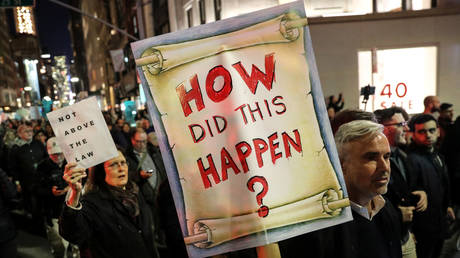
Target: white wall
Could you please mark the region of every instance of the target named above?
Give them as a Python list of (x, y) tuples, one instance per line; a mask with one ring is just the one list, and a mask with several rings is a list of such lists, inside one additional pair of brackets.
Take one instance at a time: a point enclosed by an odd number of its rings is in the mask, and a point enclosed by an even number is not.
[[(439, 48), (438, 55), (438, 73), (437, 94), (443, 102), (449, 102), (454, 104), (455, 115), (460, 115), (460, 74), (460, 14), (454, 15), (379, 20), (336, 23), (309, 24), (323, 91), (326, 96), (343, 92), (346, 102), (344, 107), (351, 108), (358, 107), (359, 97), (358, 86), (358, 62), (357, 53), (359, 49), (382, 48), (395, 48), (437, 44)], [(287, 2), (291, 0), (255, 0), (251, 1), (241, 0), (222, 0), (222, 19), (236, 15), (276, 5), (280, 2)], [(185, 29), (186, 19), (184, 15), (184, 5), (191, 2), (197, 10), (197, 0), (168, 0), (174, 3), (176, 14), (177, 30)], [(214, 20), (213, 0), (206, 0), (206, 9), (207, 23)], [(194, 14), (196, 21), (195, 26), (199, 24), (198, 17)]]
[(357, 108), (359, 99), (358, 84), (358, 62), (357, 53), (359, 49), (403, 47), (417, 46), (436, 43), (439, 47), (438, 54), (438, 73), (437, 94), (442, 102), (449, 102), (454, 104), (455, 116), (460, 116), (460, 14), (456, 15), (386, 20), (320, 24), (311, 24), (310, 29), (321, 82), (325, 96), (341, 93), (345, 94), (345, 108)]

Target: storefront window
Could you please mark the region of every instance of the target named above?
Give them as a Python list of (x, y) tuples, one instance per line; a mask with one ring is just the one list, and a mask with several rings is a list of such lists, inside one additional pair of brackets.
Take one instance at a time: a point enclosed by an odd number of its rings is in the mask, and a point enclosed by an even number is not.
[(429, 95), (436, 95), (437, 55), (437, 46), (390, 49), (368, 50), (358, 51), (359, 78), (359, 89), (366, 85), (375, 86), (375, 95), (369, 97), (368, 105), (362, 104), (363, 96), (360, 97), (360, 101), (359, 108), (364, 110), (371, 111), (390, 107), (395, 105), (402, 107), (410, 114), (419, 113), (423, 112), (423, 99)]

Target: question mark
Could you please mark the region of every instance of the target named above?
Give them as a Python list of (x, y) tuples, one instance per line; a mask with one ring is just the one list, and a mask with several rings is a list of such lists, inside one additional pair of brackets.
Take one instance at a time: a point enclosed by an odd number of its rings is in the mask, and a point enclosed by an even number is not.
[(259, 217), (266, 217), (269, 213), (269, 207), (263, 205), (263, 197), (264, 198), (268, 191), (268, 184), (265, 178), (261, 176), (254, 176), (248, 180), (247, 185), (248, 189), (252, 192), (255, 192), (254, 187), (255, 184), (258, 183), (262, 184), (263, 190), (256, 195), (256, 198), (258, 205), (262, 205), (258, 210), (258, 213)]

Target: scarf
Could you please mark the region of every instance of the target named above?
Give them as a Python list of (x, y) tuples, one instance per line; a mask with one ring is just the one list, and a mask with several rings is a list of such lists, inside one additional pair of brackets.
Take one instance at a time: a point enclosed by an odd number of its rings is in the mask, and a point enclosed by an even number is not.
[(13, 144), (18, 146), (19, 147), (24, 146), (22, 145), (30, 144), (32, 141), (32, 139), (28, 141), (26, 141), (18, 137), (14, 140), (14, 143)]
[(139, 211), (139, 206), (138, 199), (139, 189), (137, 185), (131, 182), (130, 182), (126, 185), (125, 189), (108, 185), (108, 189), (109, 191), (119, 203), (121, 203), (131, 217), (134, 218), (138, 216), (140, 212)]

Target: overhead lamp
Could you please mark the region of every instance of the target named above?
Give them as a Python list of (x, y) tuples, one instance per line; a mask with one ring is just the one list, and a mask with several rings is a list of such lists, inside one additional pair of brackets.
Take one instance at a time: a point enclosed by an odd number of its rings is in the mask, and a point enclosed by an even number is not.
[(24, 87), (24, 90), (27, 91), (31, 91), (32, 89), (32, 87), (28, 86)]
[(44, 59), (47, 59), (51, 58), (51, 54), (49, 53), (44, 53), (39, 56)]

